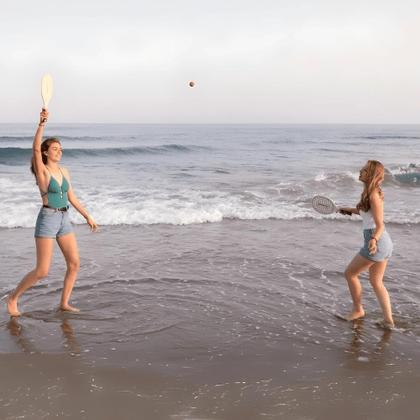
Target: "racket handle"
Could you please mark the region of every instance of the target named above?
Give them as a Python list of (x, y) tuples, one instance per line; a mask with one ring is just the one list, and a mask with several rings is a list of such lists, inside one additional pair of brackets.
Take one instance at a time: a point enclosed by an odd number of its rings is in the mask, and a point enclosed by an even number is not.
[(351, 216), (352, 214), (352, 212), (344, 210), (340, 209), (342, 210), (339, 210), (339, 213), (344, 215), (348, 215)]
[[(42, 107), (42, 111), (47, 111), (47, 107), (45, 105)], [(45, 123), (47, 120), (48, 119), (44, 118), (40, 121), (43, 123)]]

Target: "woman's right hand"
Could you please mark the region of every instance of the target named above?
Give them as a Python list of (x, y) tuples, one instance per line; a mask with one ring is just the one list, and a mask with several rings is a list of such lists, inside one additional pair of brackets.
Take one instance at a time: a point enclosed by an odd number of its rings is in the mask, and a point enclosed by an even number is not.
[(339, 213), (343, 215), (349, 215), (351, 216), (353, 212), (352, 212), (350, 208), (342, 207), (341, 206), (338, 210)]
[(47, 122), (49, 114), (47, 110), (43, 108), (40, 114), (40, 120), (39, 125), (43, 126)]

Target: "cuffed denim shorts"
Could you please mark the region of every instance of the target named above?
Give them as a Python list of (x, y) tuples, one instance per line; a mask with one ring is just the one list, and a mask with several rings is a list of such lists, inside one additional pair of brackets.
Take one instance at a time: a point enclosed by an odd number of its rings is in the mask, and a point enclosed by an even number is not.
[(42, 207), (38, 215), (35, 228), (35, 237), (56, 238), (73, 232), (73, 227), (70, 221), (68, 211), (61, 211), (49, 208)]
[(379, 262), (387, 259), (391, 257), (393, 249), (393, 244), (391, 239), (387, 231), (384, 231), (377, 243), (377, 250), (375, 254), (370, 254), (368, 247), (369, 241), (372, 237), (375, 229), (363, 229), (364, 241), (364, 246), (360, 250), (359, 254), (364, 257), (372, 261)]

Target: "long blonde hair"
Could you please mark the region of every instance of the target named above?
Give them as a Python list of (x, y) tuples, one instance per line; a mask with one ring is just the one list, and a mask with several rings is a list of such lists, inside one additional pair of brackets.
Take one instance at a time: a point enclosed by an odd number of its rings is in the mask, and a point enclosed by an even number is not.
[(364, 188), (359, 202), (356, 207), (360, 210), (367, 212), (370, 208), (370, 197), (373, 191), (378, 190), (381, 198), (384, 199), (384, 195), (380, 187), (380, 185), (384, 178), (385, 170), (383, 165), (381, 162), (374, 160), (368, 160), (367, 165), (367, 179), (364, 183)]

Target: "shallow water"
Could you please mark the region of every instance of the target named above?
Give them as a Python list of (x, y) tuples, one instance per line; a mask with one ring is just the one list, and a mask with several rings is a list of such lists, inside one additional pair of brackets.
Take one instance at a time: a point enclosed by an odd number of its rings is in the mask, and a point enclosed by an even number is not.
[[(0, 315), (0, 418), (141, 419), (150, 420), (171, 419), (254, 420), (267, 418), (299, 420), (392, 419), (417, 419), (418, 406), (420, 322), (418, 306), (420, 301), (418, 245), (419, 228), (420, 166), (418, 156), (419, 126), (289, 126), (48, 125), (47, 135), (61, 135), (64, 150), (63, 164), (70, 168), (74, 189), (101, 226), (101, 233), (90, 234), (86, 226), (76, 226), (82, 264), (72, 303), (83, 309), (79, 315), (56, 312), (61, 292), (64, 261), (57, 249), (49, 277), (21, 297), (22, 318), (10, 321), (5, 311)], [(390, 334), (374, 325), (382, 315), (367, 279), (363, 277), (366, 319), (354, 324), (339, 320), (335, 315), (348, 313), (350, 298), (342, 272), (362, 243), (360, 220), (355, 217), (317, 215), (310, 206), (314, 194), (330, 195), (339, 205), (355, 205), (362, 191), (357, 172), (366, 160), (374, 158), (384, 162), (387, 172), (384, 184), (386, 226), (395, 244), (385, 280), (393, 303), (397, 328)], [(34, 180), (27, 169), (34, 126), (0, 124), (0, 239), (2, 243), (0, 290), (1, 304), (23, 275), (34, 266), (33, 226), (40, 203)], [(72, 212), (71, 219), (79, 225), (83, 221)]]

